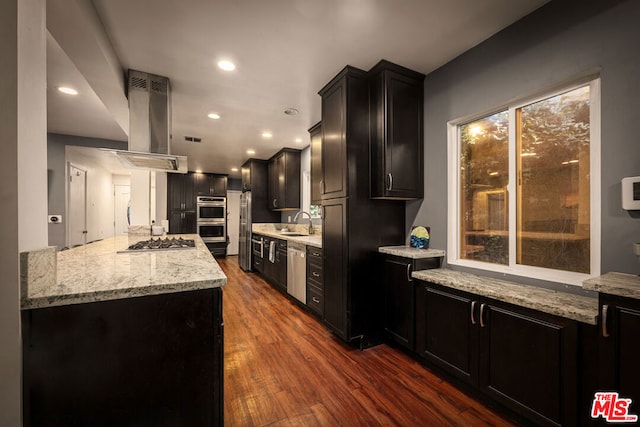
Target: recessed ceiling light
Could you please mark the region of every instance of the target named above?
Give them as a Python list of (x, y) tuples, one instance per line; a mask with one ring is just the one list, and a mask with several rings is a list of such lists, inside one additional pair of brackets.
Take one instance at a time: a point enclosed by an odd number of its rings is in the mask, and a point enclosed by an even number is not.
[(272, 138), (272, 133), (268, 132), (263, 132), (262, 135), (263, 138)]
[(212, 119), (216, 119), (214, 120), (220, 119), (220, 115), (216, 113), (211, 113), (207, 115), (209, 116), (208, 117)]
[(284, 110), (284, 114), (287, 115), (296, 115), (300, 112), (295, 108), (287, 108)]
[(238, 168), (236, 167), (232, 167), (231, 170), (233, 172), (237, 172), (238, 170)]
[(231, 71), (235, 70), (236, 67), (235, 64), (230, 61), (226, 60), (222, 60), (217, 63), (218, 67), (226, 71)]
[(251, 149), (249, 149), (245, 152), (249, 155), (255, 155), (256, 151), (255, 153), (255, 150)]
[(303, 142), (302, 138), (296, 138), (295, 141), (295, 143), (299, 143), (298, 144)]
[(78, 91), (74, 89), (69, 87), (61, 86), (62, 87), (58, 87), (58, 90), (63, 93), (70, 95), (78, 95)]

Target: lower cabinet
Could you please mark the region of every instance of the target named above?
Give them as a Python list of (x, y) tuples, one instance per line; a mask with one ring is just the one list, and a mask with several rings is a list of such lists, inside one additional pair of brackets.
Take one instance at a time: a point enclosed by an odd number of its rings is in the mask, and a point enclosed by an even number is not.
[(415, 317), (415, 286), (411, 275), (412, 271), (438, 268), (441, 263), (441, 257), (415, 259), (391, 255), (385, 255), (384, 260), (385, 271), (384, 284), (384, 328), (385, 338), (411, 351), (415, 351), (415, 335), (414, 331)]
[(307, 305), (311, 310), (313, 312), (322, 318), (324, 314), (324, 285), (323, 262), (323, 249), (310, 246), (307, 246), (306, 256), (307, 254)]
[(221, 288), (207, 289), (27, 310), (22, 311), (23, 363), (23, 426), (223, 426), (223, 381), (224, 333)]
[(605, 294), (599, 294), (601, 327), (598, 341), (599, 351), (598, 358), (599, 382), (599, 391), (617, 391), (620, 398), (628, 399), (632, 401), (629, 413), (640, 416), (640, 321), (640, 300)]
[(462, 381), (476, 388), (493, 399), (538, 425), (575, 425), (577, 421), (578, 393), (578, 324), (574, 321), (523, 308), (424, 282), (418, 282), (416, 293), (416, 350), (420, 356)]
[(286, 292), (287, 286), (287, 242), (284, 240), (265, 236), (253, 235), (257, 239), (262, 238), (263, 244), (263, 257), (261, 258), (254, 253), (254, 260), (253, 264), (254, 269), (263, 275), (271, 285), (282, 291)]

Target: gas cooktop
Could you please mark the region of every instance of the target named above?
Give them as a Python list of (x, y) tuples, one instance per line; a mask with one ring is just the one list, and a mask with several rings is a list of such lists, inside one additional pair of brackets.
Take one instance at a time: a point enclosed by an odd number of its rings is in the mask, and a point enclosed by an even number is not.
[(134, 252), (166, 250), (191, 249), (195, 249), (195, 241), (192, 239), (183, 239), (182, 237), (164, 238), (151, 239), (138, 242), (129, 246), (126, 251), (121, 252)]

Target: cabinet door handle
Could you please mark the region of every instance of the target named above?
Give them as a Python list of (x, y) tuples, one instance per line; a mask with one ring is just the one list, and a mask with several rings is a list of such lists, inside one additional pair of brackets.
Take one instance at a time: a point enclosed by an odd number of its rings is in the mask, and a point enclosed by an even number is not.
[(413, 280), (411, 276), (411, 269), (412, 265), (411, 264), (407, 264), (407, 268), (406, 272), (407, 276), (407, 280), (408, 282), (412, 282)]
[(273, 207), (277, 207), (277, 199), (273, 199)]
[(484, 312), (486, 305), (485, 303), (482, 303), (480, 307), (480, 312), (479, 317), (480, 315), (480, 326), (484, 328), (485, 327), (484, 316)]
[(319, 303), (321, 301), (316, 297), (312, 297), (312, 301), (315, 303)]
[(607, 323), (609, 306), (607, 305), (603, 305), (602, 308), (602, 336), (606, 338), (607, 337), (609, 337), (608, 327)]
[(476, 324), (475, 315), (475, 309), (477, 302), (478, 301), (472, 301), (471, 304), (471, 312), (470, 314), (471, 322), (474, 326)]
[(317, 277), (321, 277), (320, 276), (317, 272), (312, 272), (313, 276)]
[(321, 180), (319, 183), (320, 190), (320, 194), (324, 194), (325, 190), (325, 184), (324, 180)]
[(393, 186), (393, 178), (392, 173), (388, 173), (387, 175), (388, 181), (388, 185), (387, 190), (390, 191), (392, 190)]

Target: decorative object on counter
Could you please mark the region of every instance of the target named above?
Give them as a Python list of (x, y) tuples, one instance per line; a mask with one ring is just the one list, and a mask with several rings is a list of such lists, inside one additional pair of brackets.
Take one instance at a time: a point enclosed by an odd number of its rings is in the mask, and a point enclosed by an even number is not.
[(410, 246), (415, 248), (422, 249), (429, 249), (430, 233), (430, 227), (418, 226), (413, 226), (410, 236)]

